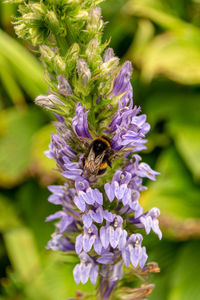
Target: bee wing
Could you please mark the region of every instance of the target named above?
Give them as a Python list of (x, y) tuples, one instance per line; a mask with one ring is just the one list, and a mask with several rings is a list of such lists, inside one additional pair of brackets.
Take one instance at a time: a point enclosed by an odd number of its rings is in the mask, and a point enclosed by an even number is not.
[(96, 157), (94, 152), (92, 148), (89, 153), (85, 163), (84, 172), (83, 172), (85, 176), (89, 176), (87, 175), (90, 174), (97, 175), (98, 172), (103, 159), (105, 154), (105, 151), (101, 153), (101, 154)]
[(102, 153), (98, 155), (95, 159), (95, 163), (97, 166), (101, 166), (99, 165), (101, 164), (103, 159), (105, 155), (105, 151), (102, 152)]
[(95, 161), (95, 154), (93, 150), (93, 149), (92, 147), (88, 155), (87, 160), (90, 161)]

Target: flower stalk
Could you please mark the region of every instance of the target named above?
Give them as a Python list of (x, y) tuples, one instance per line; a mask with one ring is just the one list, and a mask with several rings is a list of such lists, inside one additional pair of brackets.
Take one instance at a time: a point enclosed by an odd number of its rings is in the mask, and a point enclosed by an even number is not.
[[(131, 83), (132, 69), (132, 64), (128, 61), (121, 66), (112, 49), (108, 47), (108, 42), (102, 42), (102, 33), (104, 26), (99, 6), (100, 0), (64, 0), (53, 1), (49, 0), (37, 1), (22, 0), (19, 9), (20, 17), (16, 20), (15, 25), (16, 32), (20, 38), (26, 39), (38, 47), (44, 67), (49, 88), (47, 95), (40, 95), (35, 99), (35, 103), (52, 112), (56, 118), (55, 126), (58, 134), (52, 134), (49, 149), (45, 154), (56, 161), (58, 170), (63, 176), (63, 184), (48, 186), (51, 193), (48, 201), (61, 207), (59, 211), (48, 217), (46, 221), (59, 221), (55, 223), (55, 231), (46, 248), (56, 251), (58, 250), (67, 253), (75, 252), (80, 261), (74, 268), (73, 273), (76, 284), (85, 283), (89, 280), (96, 286), (97, 294), (94, 299), (144, 299), (151, 291), (154, 285), (148, 285), (146, 278), (150, 272), (158, 272), (159, 268), (154, 264), (146, 264), (148, 256), (143, 241), (143, 233), (149, 234), (152, 229), (161, 240), (162, 236), (159, 226), (158, 217), (160, 213), (156, 207), (144, 212), (139, 200), (141, 194), (146, 188), (142, 183), (144, 177), (154, 181), (159, 173), (152, 170), (148, 164), (141, 162), (141, 158), (138, 153), (146, 148), (146, 135), (150, 129), (150, 125), (146, 121), (146, 114), (140, 114), (140, 108), (133, 105), (133, 91)], [(129, 280), (137, 277), (143, 281), (143, 285), (139, 288), (127, 287)], [(92, 299), (94, 295), (78, 293), (76, 299)]]

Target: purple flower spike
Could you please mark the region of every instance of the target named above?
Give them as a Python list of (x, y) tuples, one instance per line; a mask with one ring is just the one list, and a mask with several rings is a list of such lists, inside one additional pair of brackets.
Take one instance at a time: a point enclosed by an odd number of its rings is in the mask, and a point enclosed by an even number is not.
[[(112, 49), (108, 48), (101, 58), (101, 47), (99, 38), (93, 38), (86, 47), (82, 47), (80, 52), (75, 42), (68, 54), (74, 56), (74, 74), (71, 76), (66, 65), (67, 77), (64, 70), (57, 78), (58, 84), (55, 95), (41, 96), (36, 100), (56, 113), (57, 121), (55, 125), (58, 133), (52, 134), (49, 150), (45, 152), (48, 157), (54, 159), (58, 170), (65, 180), (63, 185), (49, 186), (50, 194), (48, 201), (56, 205), (61, 205), (59, 211), (47, 217), (46, 221), (56, 220), (55, 226), (56, 230), (47, 246), (48, 249), (66, 251), (75, 251), (81, 262), (75, 266), (73, 272), (76, 283), (86, 283), (89, 279), (95, 285), (99, 273), (100, 278), (98, 286), (101, 299), (108, 300), (112, 294), (114, 289), (123, 275), (123, 264), (137, 268), (143, 268), (147, 260), (146, 248), (142, 244), (143, 236), (137, 233), (138, 228), (148, 235), (153, 230), (161, 240), (162, 235), (159, 225), (158, 217), (160, 212), (156, 207), (144, 213), (140, 201), (140, 195), (146, 188), (143, 184), (143, 179), (148, 178), (154, 181), (159, 173), (151, 169), (147, 163), (142, 162), (141, 157), (137, 153), (146, 148), (146, 135), (150, 129), (146, 115), (140, 113), (141, 109), (133, 104), (133, 89), (131, 83), (132, 66), (130, 61), (126, 61), (121, 68), (117, 69), (119, 59), (115, 57)], [(86, 32), (96, 32), (98, 36), (97, 28), (103, 26), (100, 9), (96, 8), (90, 10), (88, 5), (88, 16), (85, 26)], [(68, 119), (66, 112), (68, 105), (75, 110), (75, 114)], [(109, 120), (108, 129), (104, 130), (107, 115)], [(96, 175), (92, 176), (92, 165), (96, 166)], [(74, 107), (76, 99), (81, 99), (79, 103)], [(55, 96), (60, 95), (64, 102)], [(112, 110), (108, 113), (103, 114), (105, 110)], [(91, 126), (88, 121), (88, 115), (91, 119)], [(83, 107), (82, 99), (87, 104)], [(89, 128), (93, 128), (91, 134)], [(58, 115), (60, 110), (62, 116)]]
[(77, 135), (77, 136), (89, 139), (92, 139), (91, 135), (90, 135), (88, 127), (87, 116), (89, 112), (90, 111), (84, 112), (85, 108), (86, 107), (81, 106), (80, 101), (77, 105), (76, 110), (76, 115), (73, 119), (72, 122), (72, 126), (74, 131)]

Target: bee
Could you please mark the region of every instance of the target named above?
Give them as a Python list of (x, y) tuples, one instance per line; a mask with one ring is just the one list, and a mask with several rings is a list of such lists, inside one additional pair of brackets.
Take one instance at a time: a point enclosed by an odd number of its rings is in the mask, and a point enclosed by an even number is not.
[(91, 180), (95, 180), (97, 175), (98, 176), (103, 175), (106, 171), (108, 166), (112, 168), (112, 161), (114, 157), (114, 150), (111, 149), (110, 141), (107, 137), (101, 136), (103, 137), (98, 137), (94, 139), (90, 145), (88, 150), (88, 154), (85, 155), (83, 159), (83, 166), (84, 164), (83, 172), (83, 176), (88, 178)]

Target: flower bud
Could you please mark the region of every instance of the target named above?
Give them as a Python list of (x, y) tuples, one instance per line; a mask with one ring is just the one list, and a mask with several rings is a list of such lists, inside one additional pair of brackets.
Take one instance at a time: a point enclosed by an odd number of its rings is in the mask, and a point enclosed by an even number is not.
[(57, 77), (58, 83), (58, 89), (61, 94), (66, 97), (67, 97), (72, 94), (73, 94), (72, 90), (66, 78), (62, 75), (58, 75)]
[(54, 50), (53, 52), (52, 50), (49, 46), (43, 45), (41, 45), (40, 48), (40, 52), (43, 57), (46, 61), (50, 61), (54, 58), (55, 54)]
[(87, 87), (86, 86), (91, 77), (91, 73), (85, 60), (81, 59), (79, 61), (78, 59), (77, 66), (77, 70), (79, 78), (81, 78), (81, 82), (83, 87)]
[(90, 41), (86, 50), (86, 54), (89, 60), (92, 60), (95, 56), (99, 54), (99, 44), (96, 38), (95, 38)]
[(62, 105), (63, 107), (64, 103), (61, 100), (54, 95), (51, 94), (47, 96), (39, 95), (37, 98), (36, 96), (35, 103), (38, 105), (47, 109), (53, 109), (58, 107), (56, 106)]
[(119, 63), (119, 58), (117, 57), (112, 57), (112, 58), (105, 62), (101, 65), (100, 69), (102, 73), (102, 74), (106, 74), (110, 73), (113, 69), (117, 67)]
[(112, 48), (107, 48), (104, 54), (103, 61), (103, 62), (107, 62), (112, 58), (114, 57), (114, 52)]
[(23, 15), (23, 19), (25, 23), (36, 22), (40, 21), (41, 20), (41, 16), (40, 14), (31, 12), (32, 13), (28, 13)]
[(61, 57), (62, 56), (56, 55), (54, 59), (54, 61), (55, 65), (58, 70), (57, 71), (61, 70), (59, 71), (64, 72), (66, 67), (65, 63)]
[(78, 44), (76, 43), (74, 43), (69, 50), (66, 56), (66, 59), (75, 60), (77, 59), (79, 54), (80, 48)]
[(25, 24), (23, 23), (15, 26), (15, 31), (18, 36), (22, 38), (26, 35), (26, 28), (27, 28)]
[(74, 19), (86, 20), (88, 17), (88, 12), (85, 10), (80, 10), (74, 17), (76, 18)]
[(45, 13), (44, 6), (45, 8), (45, 6), (39, 3), (32, 3), (34, 4), (30, 4), (30, 8), (34, 11), (36, 12), (44, 15)]
[(92, 9), (89, 12), (88, 19), (88, 23), (87, 30), (91, 32), (96, 32), (100, 30), (103, 26), (103, 22), (101, 16), (101, 11), (100, 7), (96, 7)]

